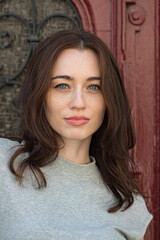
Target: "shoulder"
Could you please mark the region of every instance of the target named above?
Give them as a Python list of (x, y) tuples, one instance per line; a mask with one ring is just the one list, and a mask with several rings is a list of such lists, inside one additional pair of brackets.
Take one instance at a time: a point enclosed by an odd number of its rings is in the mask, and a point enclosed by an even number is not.
[(4, 172), (4, 176), (8, 171), (9, 169), (8, 164), (11, 157), (14, 153), (21, 145), (19, 142), (10, 140), (5, 138), (0, 138), (0, 168), (1, 178)]
[(20, 143), (16, 141), (14, 141), (4, 138), (0, 138), (0, 159), (7, 156), (11, 156), (17, 148), (18, 147), (20, 147)]
[(141, 211), (147, 211), (147, 209), (145, 201), (143, 197), (139, 194), (136, 195), (134, 194), (133, 193), (134, 201), (130, 208), (130, 211), (138, 211), (136, 212)]
[(134, 194), (133, 197), (134, 197), (134, 201), (130, 208), (127, 209), (126, 214), (130, 215), (134, 214), (135, 216), (133, 217), (140, 219), (138, 220), (143, 222), (143, 223), (149, 219), (153, 217), (152, 216), (148, 211), (144, 198), (140, 195), (139, 194), (137, 195)]
[(140, 195), (134, 195), (134, 201), (133, 203), (127, 210), (123, 211), (119, 211), (118, 215), (119, 214), (121, 218), (121, 226), (123, 229), (126, 235), (129, 239), (142, 239), (149, 224), (152, 219), (152, 215), (150, 214), (148, 210), (145, 202), (142, 196)]
[(6, 138), (1, 138), (0, 136), (0, 149), (6, 148), (5, 149), (8, 147), (10, 147), (20, 144), (18, 141), (11, 140)]

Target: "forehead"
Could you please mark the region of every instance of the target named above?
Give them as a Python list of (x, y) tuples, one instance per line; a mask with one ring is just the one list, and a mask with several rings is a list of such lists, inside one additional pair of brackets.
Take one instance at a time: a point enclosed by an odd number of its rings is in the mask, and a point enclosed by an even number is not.
[(87, 72), (91, 71), (94, 73), (99, 74), (100, 70), (99, 67), (99, 63), (98, 58), (96, 54), (93, 50), (87, 49), (74, 49), (70, 48), (72, 49), (67, 49), (61, 52), (53, 65), (53, 71), (51, 72), (55, 73), (64, 70), (62, 71), (67, 71), (67, 72), (72, 70), (74, 72), (83, 72), (81, 71)]

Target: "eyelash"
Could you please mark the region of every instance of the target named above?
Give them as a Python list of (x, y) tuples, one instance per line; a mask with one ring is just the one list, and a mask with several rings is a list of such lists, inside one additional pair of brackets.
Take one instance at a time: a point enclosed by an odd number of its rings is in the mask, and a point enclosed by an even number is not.
[(96, 87), (96, 89), (92, 89), (90, 90), (96, 91), (100, 90), (100, 86), (98, 85), (93, 84), (93, 85), (88, 86), (91, 87)]
[(65, 89), (67, 88), (61, 88), (61, 86), (67, 86), (68, 88), (70, 87), (66, 84), (59, 84), (54, 87), (56, 88)]
[[(66, 84), (59, 84), (54, 87), (60, 89), (65, 90), (69, 88), (70, 87)], [(93, 84), (88, 87), (88, 88), (93, 87), (97, 89), (89, 89), (92, 91), (96, 91), (100, 90), (100, 86), (95, 84)], [(62, 88), (62, 86), (63, 86), (63, 87)], [(65, 86), (65, 87), (64, 88), (64, 86)], [(66, 89), (66, 87), (67, 87), (67, 88)]]

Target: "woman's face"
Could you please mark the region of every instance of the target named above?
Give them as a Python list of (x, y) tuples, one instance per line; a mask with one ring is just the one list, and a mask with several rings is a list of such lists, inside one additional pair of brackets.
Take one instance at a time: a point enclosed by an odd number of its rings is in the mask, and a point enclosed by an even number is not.
[(105, 104), (100, 88), (100, 71), (97, 57), (95, 53), (91, 50), (67, 49), (60, 54), (53, 67), (51, 85), (48, 91), (46, 96), (45, 107), (45, 111), (47, 119), (52, 128), (62, 137), (64, 141), (69, 139), (73, 140), (78, 140), (91, 139), (94, 132), (96, 132), (101, 125), (104, 117), (105, 111)]

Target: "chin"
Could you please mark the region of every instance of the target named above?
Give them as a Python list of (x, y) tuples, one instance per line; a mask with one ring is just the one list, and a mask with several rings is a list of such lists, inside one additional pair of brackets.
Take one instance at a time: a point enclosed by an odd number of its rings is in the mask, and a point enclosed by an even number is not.
[(67, 134), (62, 136), (62, 138), (70, 140), (86, 140), (90, 138), (91, 138), (92, 135), (85, 134), (78, 132), (80, 133)]

